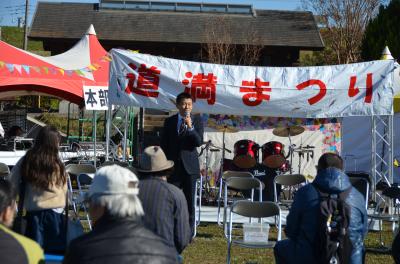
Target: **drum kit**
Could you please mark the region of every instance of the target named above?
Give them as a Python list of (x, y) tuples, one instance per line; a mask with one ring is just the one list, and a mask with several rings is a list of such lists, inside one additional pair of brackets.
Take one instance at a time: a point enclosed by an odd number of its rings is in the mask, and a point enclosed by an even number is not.
[[(295, 154), (299, 154), (298, 165), (298, 173), (301, 174), (301, 167), (302, 159), (306, 157), (308, 162), (309, 158), (313, 159), (314, 155), (314, 146), (303, 146), (302, 144), (298, 147), (294, 144), (292, 144), (291, 137), (299, 135), (303, 133), (305, 129), (300, 126), (296, 126), (280, 127), (273, 129), (272, 133), (276, 136), (281, 137), (287, 137), (289, 140), (288, 152), (286, 153), (284, 144), (278, 141), (270, 141), (262, 145), (261, 146), (252, 140), (244, 139), (237, 141), (234, 145), (234, 155), (233, 160), (227, 159), (224, 157), (226, 152), (231, 153), (231, 151), (225, 147), (225, 134), (237, 132), (238, 130), (225, 127), (218, 130), (223, 133), (222, 147), (215, 146), (211, 141), (205, 142), (202, 148), (199, 157), (205, 150), (205, 159), (206, 171), (208, 173), (209, 153), (222, 151), (222, 156), (219, 176), (226, 170), (243, 170), (252, 168), (260, 164), (270, 168), (275, 169), (277, 174), (284, 174), (286, 173), (293, 174), (294, 170), (293, 158)], [(206, 186), (205, 190), (210, 190), (210, 184), (207, 176), (205, 182)]]
[(310, 157), (313, 158), (315, 146), (304, 146), (296, 147), (291, 141), (291, 137), (299, 135), (304, 132), (304, 128), (299, 126), (290, 126), (288, 127), (282, 127), (276, 128), (272, 131), (274, 135), (281, 137), (288, 137), (290, 143), (288, 149), (288, 154), (286, 155), (284, 144), (278, 141), (270, 141), (261, 146), (252, 140), (239, 140), (234, 145), (234, 153), (233, 164), (240, 169), (246, 169), (254, 167), (259, 161), (259, 152), (261, 149), (261, 163), (269, 168), (276, 169), (279, 174), (288, 172), (292, 175), (293, 171), (293, 157), (296, 152), (299, 156), (298, 172), (300, 174), (302, 158), (306, 156), (308, 161)]
[(292, 144), (291, 137), (299, 135), (303, 133), (305, 129), (300, 126), (296, 126), (280, 127), (273, 129), (272, 133), (276, 136), (281, 137), (287, 137), (289, 140), (288, 152), (286, 153), (284, 144), (278, 141), (270, 141), (262, 145), (261, 146), (252, 140), (244, 139), (237, 141), (234, 145), (234, 156), (231, 162), (227, 159), (225, 159), (225, 152), (231, 153), (232, 152), (225, 147), (225, 133), (232, 133), (238, 131), (237, 130), (226, 127), (220, 129), (223, 135), (222, 147), (215, 146), (210, 142), (205, 142), (200, 155), (206, 150), (206, 167), (208, 167), (208, 151), (222, 151), (221, 168), (221, 173), (229, 168), (231, 164), (222, 164), (225, 162), (232, 163), (239, 169), (249, 169), (260, 163), (272, 169), (276, 169), (278, 173), (284, 173), (288, 172), (292, 174), (294, 169), (293, 164), (293, 157), (296, 152), (299, 156), (298, 173), (300, 173), (302, 159), (306, 157), (307, 161), (314, 156), (314, 146), (302, 146), (302, 144), (298, 147), (294, 144)]

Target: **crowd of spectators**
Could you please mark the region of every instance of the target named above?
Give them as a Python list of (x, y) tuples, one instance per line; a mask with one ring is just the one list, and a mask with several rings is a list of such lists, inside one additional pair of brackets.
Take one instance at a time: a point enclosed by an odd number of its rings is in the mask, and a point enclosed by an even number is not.
[[(183, 263), (181, 254), (192, 238), (187, 202), (183, 191), (166, 181), (173, 172), (174, 162), (167, 158), (160, 146), (148, 146), (141, 155), (140, 166), (133, 168), (126, 168), (116, 165), (108, 165), (98, 169), (88, 190), (80, 199), (89, 209), (89, 213), (93, 226), (93, 230), (75, 239), (68, 246), (65, 228), (66, 222), (65, 214), (67, 197), (67, 174), (57, 152), (61, 137), (55, 127), (47, 126), (40, 130), (33, 146), (11, 171), (10, 180), (0, 180), (0, 247), (1, 263), (41, 263), (44, 258), (43, 252), (53, 254), (64, 255), (64, 263)], [(307, 184), (298, 190), (288, 216), (286, 226), (286, 240), (279, 241), (274, 248), (276, 263), (316, 263), (315, 252), (317, 218), (319, 207), (319, 194), (315, 186), (329, 193), (339, 193), (351, 188), (350, 194), (345, 198), (351, 209), (349, 228), (352, 252), (348, 263), (363, 263), (365, 255), (363, 241), (367, 231), (367, 215), (364, 198), (351, 184), (348, 177), (343, 171), (343, 161), (339, 155), (331, 153), (321, 155), (318, 164), (318, 172), (313, 184)], [(16, 198), (19, 193), (19, 210), (26, 211), (27, 228), (18, 230), (19, 234), (11, 230), (16, 208)], [(399, 238), (395, 238), (393, 252), (399, 252)]]

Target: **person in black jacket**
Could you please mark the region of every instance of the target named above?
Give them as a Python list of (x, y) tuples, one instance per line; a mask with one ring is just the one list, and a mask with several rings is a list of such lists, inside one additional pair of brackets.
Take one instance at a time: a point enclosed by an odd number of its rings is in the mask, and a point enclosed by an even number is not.
[(191, 114), (193, 106), (193, 101), (190, 94), (186, 93), (181, 93), (177, 96), (176, 105), (179, 113), (170, 117), (165, 120), (163, 130), (161, 141), (161, 147), (165, 153), (168, 160), (172, 160), (176, 166), (173, 174), (167, 181), (182, 189), (187, 200), (189, 215), (189, 222), (193, 235), (194, 230), (195, 214), (195, 206), (194, 202), (195, 188), (195, 182), (200, 176), (200, 168), (198, 156), (197, 147), (201, 146), (203, 142), (203, 133), (204, 129), (200, 116)]
[(127, 263), (144, 263), (148, 264), (177, 263), (177, 253), (174, 247), (168, 246), (167, 242), (149, 230), (145, 228), (140, 219), (143, 214), (143, 209), (138, 196), (139, 191), (138, 186), (138, 180), (135, 174), (128, 169), (115, 165), (103, 167), (97, 171), (85, 199), (89, 204), (89, 213), (94, 224), (92, 231), (72, 241), (68, 249), (63, 263), (70, 264), (81, 263), (79, 264), (92, 263), (106, 264)]

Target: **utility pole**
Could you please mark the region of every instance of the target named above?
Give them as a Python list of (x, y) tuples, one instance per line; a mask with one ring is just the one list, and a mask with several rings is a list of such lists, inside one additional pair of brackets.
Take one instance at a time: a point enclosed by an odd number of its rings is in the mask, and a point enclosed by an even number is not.
[(27, 36), (28, 32), (27, 34), (28, 17), (28, 12), (29, 0), (26, 0), (25, 12), (25, 16), (24, 31), (24, 36), (23, 49), (26, 50), (27, 50), (28, 39)]

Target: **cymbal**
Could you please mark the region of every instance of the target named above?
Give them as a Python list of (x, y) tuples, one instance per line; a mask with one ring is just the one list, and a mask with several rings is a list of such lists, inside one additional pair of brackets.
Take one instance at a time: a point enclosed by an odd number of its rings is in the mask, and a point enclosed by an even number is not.
[(304, 132), (305, 129), (303, 127), (299, 126), (292, 126), (288, 127), (278, 127), (274, 129), (272, 131), (274, 135), (282, 137), (295, 136), (300, 134)]
[(235, 133), (239, 131), (237, 128), (230, 126), (217, 126), (216, 129), (219, 132), (231, 133)]

